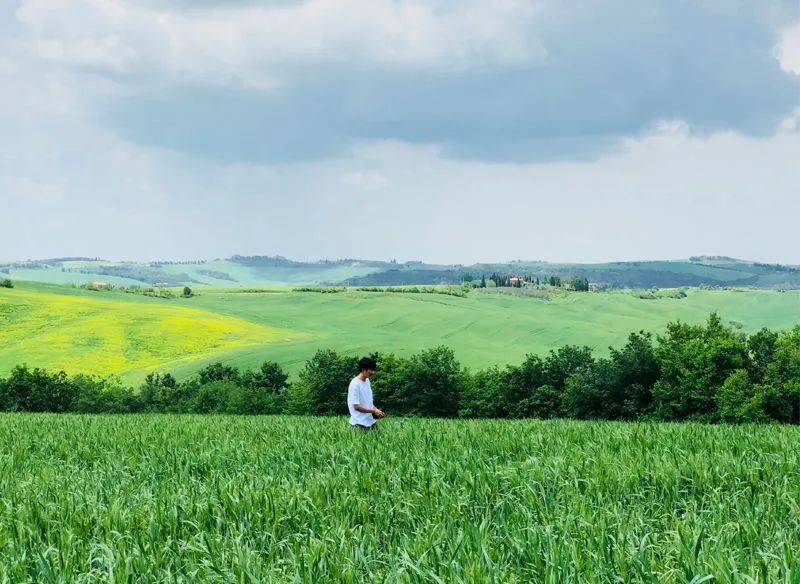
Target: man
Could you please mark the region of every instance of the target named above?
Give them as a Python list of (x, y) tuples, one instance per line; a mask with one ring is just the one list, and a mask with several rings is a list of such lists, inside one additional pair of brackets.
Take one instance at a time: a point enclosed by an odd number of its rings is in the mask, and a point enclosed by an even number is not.
[(370, 379), (374, 373), (377, 364), (372, 358), (364, 357), (359, 362), (360, 373), (350, 383), (348, 391), (348, 407), (350, 414), (350, 426), (366, 430), (376, 428), (377, 419), (384, 417), (384, 413), (374, 405)]

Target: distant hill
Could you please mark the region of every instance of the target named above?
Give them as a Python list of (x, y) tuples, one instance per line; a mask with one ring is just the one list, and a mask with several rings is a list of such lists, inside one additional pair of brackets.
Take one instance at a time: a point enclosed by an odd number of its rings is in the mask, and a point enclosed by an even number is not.
[(476, 280), (492, 274), (541, 278), (555, 276), (565, 279), (583, 277), (602, 286), (616, 288), (637, 288), (699, 286), (749, 286), (765, 289), (800, 289), (800, 266), (758, 263), (722, 256), (697, 256), (684, 260), (617, 262), (591, 264), (520, 261), (492, 264), (450, 265), (353, 259), (327, 260), (312, 262), (299, 262), (279, 256), (236, 256), (227, 259), (187, 261), (116, 262), (93, 258), (59, 258), (0, 264), (0, 274), (12, 279), (61, 284), (82, 284), (99, 280), (117, 286), (158, 286), (203, 285), (234, 287), (246, 287), (270, 285), (334, 285), (369, 286), (459, 284), (471, 276)]
[(557, 276), (565, 280), (574, 277), (585, 277), (591, 282), (613, 288), (635, 288), (701, 286), (749, 286), (766, 289), (800, 289), (800, 267), (757, 263), (723, 257), (709, 257), (699, 256), (686, 260), (626, 262), (618, 262), (594, 264), (570, 264), (539, 262), (516, 262), (497, 264), (476, 264), (468, 266), (455, 266), (403, 265), (348, 279), (345, 284), (360, 286), (383, 285), (442, 284), (456, 284), (471, 276), (476, 279), (495, 274), (541, 278)]

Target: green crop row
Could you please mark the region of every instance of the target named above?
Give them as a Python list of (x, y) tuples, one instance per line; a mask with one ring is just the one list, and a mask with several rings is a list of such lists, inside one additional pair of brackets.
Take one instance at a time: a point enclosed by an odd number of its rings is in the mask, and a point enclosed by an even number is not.
[(39, 582), (566, 582), (797, 582), (800, 577), (800, 471), (796, 451), (800, 431), (796, 427), (554, 421), (386, 419), (376, 434), (361, 435), (336, 418), (189, 416), (63, 416), (44, 414), (0, 415), (0, 582)]

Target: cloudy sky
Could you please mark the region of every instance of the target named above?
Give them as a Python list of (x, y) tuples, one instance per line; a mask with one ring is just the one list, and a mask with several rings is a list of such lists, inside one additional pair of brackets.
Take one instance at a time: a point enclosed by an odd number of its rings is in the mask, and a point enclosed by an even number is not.
[(800, 265), (800, 6), (796, 0), (523, 0), (0, 0), (0, 260), (87, 254), (117, 259), (215, 258), (236, 254), (279, 254), (300, 259), (357, 257), (454, 262), (530, 259), (577, 261), (674, 258), (713, 253)]

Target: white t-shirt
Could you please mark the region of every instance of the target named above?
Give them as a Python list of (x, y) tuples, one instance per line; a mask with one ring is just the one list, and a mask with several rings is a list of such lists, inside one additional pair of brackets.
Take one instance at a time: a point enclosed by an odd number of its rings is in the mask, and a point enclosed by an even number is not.
[(363, 407), (370, 408), (374, 407), (373, 400), (373, 395), (369, 379), (362, 381), (359, 377), (355, 377), (350, 383), (348, 390), (348, 407), (350, 414), (350, 424), (353, 425), (371, 426), (377, 422), (371, 413), (360, 412), (355, 409), (354, 405), (360, 405)]

